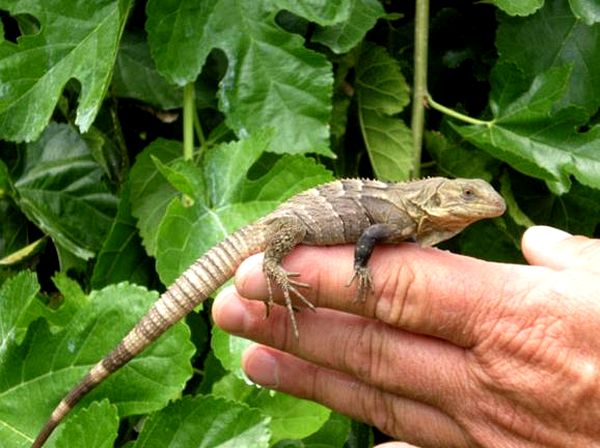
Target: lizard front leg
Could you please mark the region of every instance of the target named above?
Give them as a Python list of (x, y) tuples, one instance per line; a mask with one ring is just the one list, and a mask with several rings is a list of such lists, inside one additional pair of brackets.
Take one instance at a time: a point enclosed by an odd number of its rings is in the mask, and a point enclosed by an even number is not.
[(410, 227), (401, 226), (394, 224), (375, 224), (366, 228), (361, 235), (358, 240), (355, 247), (354, 262), (354, 273), (351, 279), (346, 286), (350, 287), (356, 279), (358, 284), (355, 302), (365, 302), (367, 294), (373, 291), (372, 279), (370, 271), (367, 265), (376, 244), (381, 243), (398, 243), (409, 239), (414, 236), (414, 229)]
[(273, 300), (272, 285), (273, 283), (282, 290), (284, 296), (285, 304), (289, 314), (295, 337), (298, 339), (299, 335), (291, 293), (299, 299), (307, 306), (314, 311), (314, 305), (297, 289), (301, 287), (308, 288), (310, 285), (292, 279), (292, 277), (296, 277), (300, 275), (295, 272), (287, 272), (281, 264), (284, 257), (296, 246), (303, 240), (306, 232), (303, 224), (297, 217), (279, 217), (277, 220), (271, 223), (273, 229), (271, 235), (268, 240), (264, 256), (263, 269), (267, 282), (269, 298), (265, 304), (267, 317), (273, 304)]

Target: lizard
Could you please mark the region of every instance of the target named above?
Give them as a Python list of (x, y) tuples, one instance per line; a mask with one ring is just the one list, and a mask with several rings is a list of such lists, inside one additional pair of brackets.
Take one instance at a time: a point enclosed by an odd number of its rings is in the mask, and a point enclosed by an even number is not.
[(356, 301), (363, 302), (373, 289), (373, 281), (367, 264), (376, 244), (414, 241), (424, 247), (431, 246), (450, 238), (475, 221), (499, 216), (504, 213), (506, 206), (504, 201), (491, 185), (480, 179), (448, 179), (439, 176), (417, 180), (394, 183), (362, 179), (346, 179), (329, 182), (305, 191), (290, 198), (269, 214), (231, 234), (200, 257), (167, 288), (144, 316), (110, 353), (91, 368), (84, 377), (58, 404), (32, 444), (32, 448), (40, 448), (58, 425), (78, 402), (91, 390), (153, 343), (168, 329), (201, 303), (233, 276), (240, 263), (254, 253), (264, 252), (263, 270), (268, 286), (268, 296), (265, 301), (267, 317), (273, 304), (273, 285), (281, 289), (291, 322), (291, 328), (297, 340), (299, 335), (293, 297), (314, 311), (314, 306), (299, 289), (310, 286), (297, 280), (298, 273), (285, 271), (282, 260), (299, 244), (322, 246), (355, 243), (354, 258), (354, 274), (347, 286), (357, 281)]

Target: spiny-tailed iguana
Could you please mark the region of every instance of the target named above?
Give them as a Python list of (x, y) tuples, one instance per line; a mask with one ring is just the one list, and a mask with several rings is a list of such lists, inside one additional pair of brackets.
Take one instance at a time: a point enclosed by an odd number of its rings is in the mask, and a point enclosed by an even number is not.
[(263, 270), (269, 286), (267, 313), (272, 305), (271, 285), (275, 285), (283, 291), (294, 334), (299, 337), (291, 295), (295, 296), (308, 307), (314, 307), (297, 288), (309, 286), (292, 278), (298, 274), (286, 272), (281, 263), (284, 257), (298, 244), (317, 245), (333, 245), (356, 242), (354, 266), (355, 272), (350, 283), (357, 279), (357, 298), (362, 302), (373, 287), (367, 264), (375, 244), (414, 240), (422, 246), (430, 246), (454, 236), (470, 224), (481, 219), (499, 216), (505, 211), (505, 202), (487, 182), (476, 179), (449, 179), (437, 177), (401, 183), (387, 183), (370, 180), (348, 179), (327, 183), (294, 196), (268, 215), (230, 235), (203, 255), (168, 288), (146, 314), (111, 353), (94, 366), (86, 376), (62, 399), (33, 443), (33, 447), (40, 448), (58, 424), (83, 396), (143, 350), (233, 276), (240, 263), (254, 253), (265, 251)]

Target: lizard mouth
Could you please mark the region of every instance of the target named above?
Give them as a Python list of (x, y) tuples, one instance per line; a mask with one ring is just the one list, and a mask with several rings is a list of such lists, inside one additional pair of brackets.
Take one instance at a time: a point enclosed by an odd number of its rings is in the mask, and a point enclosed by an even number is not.
[(482, 208), (480, 216), (486, 218), (491, 218), (498, 217), (504, 214), (506, 210), (506, 203), (502, 200), (498, 200), (497, 202), (488, 204), (485, 208)]

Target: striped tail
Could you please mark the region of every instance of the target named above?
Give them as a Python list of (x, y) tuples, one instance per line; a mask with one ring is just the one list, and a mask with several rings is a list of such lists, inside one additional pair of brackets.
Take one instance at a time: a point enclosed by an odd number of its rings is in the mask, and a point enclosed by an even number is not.
[(201, 257), (176, 280), (160, 297), (146, 314), (115, 348), (112, 352), (93, 367), (89, 372), (60, 402), (32, 444), (32, 448), (40, 448), (58, 425), (75, 405), (91, 390), (141, 352), (233, 276), (240, 263), (249, 256), (265, 249), (267, 233), (265, 227), (260, 225), (249, 225), (232, 234)]

